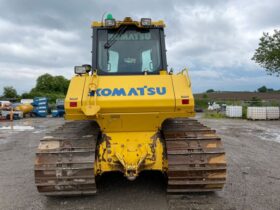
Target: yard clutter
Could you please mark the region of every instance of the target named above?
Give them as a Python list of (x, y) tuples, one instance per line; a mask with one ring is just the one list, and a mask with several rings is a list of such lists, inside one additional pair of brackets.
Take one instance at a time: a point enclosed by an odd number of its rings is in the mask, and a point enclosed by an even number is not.
[(9, 101), (0, 101), (0, 119), (3, 120), (12, 120), (16, 119), (15, 120), (23, 118), (23, 112), (20, 110), (15, 110), (13, 104)]
[(248, 107), (247, 112), (247, 119), (258, 120), (266, 120), (266, 107)]
[(22, 104), (32, 104), (34, 100), (32, 99), (21, 99), (20, 102)]
[(48, 114), (48, 99), (45, 97), (35, 97), (33, 102), (32, 104), (34, 108), (32, 112), (36, 117), (46, 117)]
[(221, 106), (215, 102), (209, 102), (208, 105), (208, 109), (209, 111), (220, 110)]
[(20, 104), (16, 106), (15, 109), (17, 111), (22, 111), (24, 115), (25, 114), (32, 112), (33, 108), (34, 107), (30, 104)]
[(247, 112), (247, 119), (256, 120), (275, 120), (279, 119), (279, 107), (248, 107)]
[(23, 112), (21, 111), (15, 111), (11, 109), (9, 110), (1, 110), (0, 113), (0, 119), (3, 120), (18, 120), (23, 118)]
[(280, 117), (280, 111), (279, 107), (266, 107), (266, 115), (268, 120), (270, 120), (279, 119)]
[(65, 113), (64, 106), (64, 99), (57, 99), (56, 102), (56, 109), (53, 109), (52, 112), (52, 117), (63, 117)]
[(231, 117), (235, 118), (233, 117), (241, 118), (242, 116), (242, 106), (226, 106), (226, 115), (227, 117)]
[(0, 101), (0, 108), (3, 109), (1, 108), (6, 108), (11, 106), (11, 102), (9, 101)]
[(53, 101), (46, 97), (36, 97), (33, 99), (22, 99), (19, 101), (12, 102), (7, 100), (0, 100), (0, 120), (15, 120), (24, 118), (29, 117), (46, 117), (50, 114), (54, 117), (63, 117), (65, 113), (64, 106), (64, 98), (60, 98), (56, 99), (55, 103), (55, 105)]
[(275, 101), (276, 105), (267, 103), (268, 102), (262, 101), (263, 102), (250, 101), (251, 104), (247, 105), (249, 104), (245, 102), (239, 102), (239, 104), (231, 104), (227, 105), (224, 101), (220, 102), (209, 102), (208, 105), (208, 110), (204, 113), (204, 117), (209, 118), (222, 118), (226, 117), (231, 118), (241, 118), (251, 120), (279, 120), (280, 118), (280, 108), (279, 106)]

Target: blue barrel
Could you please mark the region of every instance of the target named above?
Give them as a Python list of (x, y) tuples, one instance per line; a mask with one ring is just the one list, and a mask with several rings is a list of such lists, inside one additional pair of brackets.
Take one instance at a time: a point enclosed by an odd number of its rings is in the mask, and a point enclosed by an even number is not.
[(38, 117), (46, 117), (48, 113), (47, 110), (33, 110), (33, 113)]
[(38, 102), (47, 101), (49, 100), (45, 97), (36, 97), (35, 96), (34, 101)]
[(34, 106), (47, 106), (48, 105), (48, 101), (35, 101), (31, 104)]
[(65, 113), (65, 110), (63, 109), (58, 109), (58, 113), (59, 117), (63, 117)]
[(65, 110), (59, 109), (55, 109), (57, 110), (52, 110), (52, 117), (63, 117), (65, 113)]
[(48, 99), (45, 97), (35, 97), (32, 104), (34, 106), (41, 106), (49, 104), (48, 103)]
[(41, 117), (46, 117), (47, 115), (47, 110), (38, 110), (36, 111), (35, 112), (36, 116)]
[(52, 113), (52, 117), (59, 117), (59, 115), (58, 110), (52, 110), (51, 113)]

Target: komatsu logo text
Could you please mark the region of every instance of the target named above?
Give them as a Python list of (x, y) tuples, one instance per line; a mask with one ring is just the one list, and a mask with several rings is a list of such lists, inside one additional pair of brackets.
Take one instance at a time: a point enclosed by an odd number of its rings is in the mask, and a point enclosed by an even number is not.
[[(114, 89), (106, 88), (98, 88), (96, 91), (97, 96), (142, 96), (146, 95), (150, 96), (157, 95), (166, 95), (166, 87), (152, 87), (144, 86), (142, 87), (132, 88), (128, 89), (120, 88), (112, 88)], [(90, 93), (89, 91), (89, 96), (94, 96), (96, 92), (92, 91)]]

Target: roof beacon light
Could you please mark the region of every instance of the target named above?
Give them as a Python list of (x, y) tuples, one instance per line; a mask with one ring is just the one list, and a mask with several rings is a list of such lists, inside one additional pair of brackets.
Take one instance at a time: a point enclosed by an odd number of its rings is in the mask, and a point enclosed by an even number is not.
[(112, 15), (112, 14), (109, 13), (107, 16), (107, 18), (105, 20), (105, 26), (108, 27), (114, 27), (116, 24), (116, 22)]
[(111, 13), (108, 14), (106, 19), (114, 19)]
[(141, 25), (144, 27), (151, 26), (152, 24), (152, 22), (150, 18), (141, 18)]

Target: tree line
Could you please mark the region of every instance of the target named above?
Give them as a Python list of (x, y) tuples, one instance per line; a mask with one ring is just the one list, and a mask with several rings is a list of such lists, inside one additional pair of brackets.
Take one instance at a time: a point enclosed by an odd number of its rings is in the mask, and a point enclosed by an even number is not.
[(19, 100), (23, 98), (45, 97), (49, 98), (50, 102), (54, 102), (57, 98), (64, 98), (67, 92), (70, 81), (64, 77), (62, 76), (53, 76), (49, 74), (43, 74), (37, 78), (35, 87), (30, 90), (29, 92), (25, 92), (20, 95), (19, 95), (14, 87), (10, 86), (5, 86), (3, 89), (3, 95), (0, 97), (3, 99), (15, 99)]
[[(280, 92), (280, 88), (279, 90), (276, 90), (272, 88), (267, 88), (266, 86), (262, 86), (255, 91), (254, 92), (266, 93), (267, 92)], [(213, 89), (209, 89), (205, 91), (205, 93), (209, 93), (220, 92), (224, 92), (222, 91), (217, 91)]]

